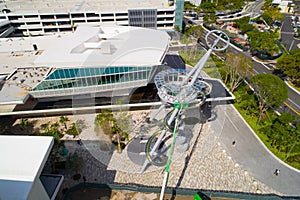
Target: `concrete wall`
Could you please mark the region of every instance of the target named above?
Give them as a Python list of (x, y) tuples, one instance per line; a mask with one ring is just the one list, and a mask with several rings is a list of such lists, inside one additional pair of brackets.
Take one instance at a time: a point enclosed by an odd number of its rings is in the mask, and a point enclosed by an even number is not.
[(50, 200), (50, 199), (40, 180), (38, 177), (33, 184), (33, 185), (27, 199), (30, 200), (38, 200), (36, 199), (45, 200)]

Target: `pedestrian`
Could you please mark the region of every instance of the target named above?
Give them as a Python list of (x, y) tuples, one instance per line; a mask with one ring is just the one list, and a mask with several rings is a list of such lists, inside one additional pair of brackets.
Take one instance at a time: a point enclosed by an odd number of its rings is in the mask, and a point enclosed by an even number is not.
[(232, 146), (235, 146), (236, 141), (235, 140), (232, 142)]
[(280, 171), (279, 169), (275, 169), (274, 173), (277, 177), (279, 175)]

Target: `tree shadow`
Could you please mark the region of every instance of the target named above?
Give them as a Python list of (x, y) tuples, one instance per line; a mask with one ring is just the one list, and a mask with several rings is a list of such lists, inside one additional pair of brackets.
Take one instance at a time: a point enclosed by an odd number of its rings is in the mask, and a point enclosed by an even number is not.
[[(0, 134), (3, 135), (30, 135), (37, 131), (36, 125), (38, 122), (38, 120), (31, 120), (26, 123), (22, 124), (21, 122), (17, 123), (18, 118), (14, 117), (7, 116), (3, 117), (0, 117)], [(27, 118), (22, 118), (25, 120), (27, 120)], [(20, 119), (22, 119), (21, 117)]]

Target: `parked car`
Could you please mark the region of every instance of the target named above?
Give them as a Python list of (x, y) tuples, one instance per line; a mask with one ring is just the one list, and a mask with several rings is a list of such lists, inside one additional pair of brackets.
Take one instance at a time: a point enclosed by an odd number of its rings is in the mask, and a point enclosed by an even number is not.
[(297, 21), (299, 20), (298, 16), (294, 15), (292, 17), (291, 15), (291, 20), (294, 21), (298, 22)]
[(281, 27), (281, 22), (277, 20), (272, 24), (273, 28), (277, 29)]

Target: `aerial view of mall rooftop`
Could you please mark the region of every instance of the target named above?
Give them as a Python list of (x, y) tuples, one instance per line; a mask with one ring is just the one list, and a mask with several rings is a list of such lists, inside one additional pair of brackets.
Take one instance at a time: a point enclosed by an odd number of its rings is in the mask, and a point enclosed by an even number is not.
[[(152, 1), (123, 1), (119, 2), (109, 1), (47, 1), (47, 3), (39, 1), (4, 1), (0, 3), (4, 10), (0, 15), (2, 25), (2, 34), (8, 34), (14, 26), (14, 36), (38, 36), (36, 37), (16, 37), (8, 39), (2, 39), (0, 44), (1, 70), (0, 74), (5, 75), (6, 82), (1, 91), (0, 104), (24, 104), (30, 95), (34, 98), (45, 98), (87, 93), (91, 92), (97, 94), (100, 90), (102, 96), (109, 96), (113, 88), (118, 88), (119, 92), (126, 94), (130, 88), (147, 85), (154, 66), (162, 64), (168, 48), (170, 38), (166, 31), (156, 31), (152, 29), (172, 31), (176, 24), (181, 24), (182, 19), (175, 19), (176, 10), (175, 1), (150, 0)], [(145, 27), (150, 29), (136, 28), (132, 26)]]
[[(184, 30), (184, 0), (36, 0), (0, 0), (0, 200), (23, 199), (33, 200), (76, 199), (159, 199), (176, 199), (212, 200), (249, 199), (299, 199), (300, 172), (275, 157), (256, 135), (232, 104), (236, 98), (219, 77), (212, 78), (202, 70), (206, 65), (212, 71), (216, 64), (211, 61), (211, 53), (223, 52), (232, 47), (228, 33), (218, 30), (204, 30), (206, 44), (200, 46), (199, 41), (186, 45), (176, 38), (178, 30)], [(181, 58), (178, 50), (193, 51), (202, 55), (195, 65), (191, 66)], [(264, 1), (256, 0), (248, 5), (260, 5)], [(198, 5), (204, 2), (194, 0)]]
[[(2, 40), (1, 45), (1, 50), (6, 52), (0, 52), (2, 72), (11, 73), (6, 78), (6, 82), (1, 91), (1, 104), (23, 104), (27, 99), (29, 94), (34, 98), (45, 98), (91, 93), (95, 95), (100, 91), (102, 96), (110, 95), (114, 89), (127, 94), (129, 88), (147, 85), (154, 66), (161, 65), (169, 45), (169, 37), (166, 32), (136, 27), (109, 25), (98, 26), (94, 25), (83, 25), (78, 27), (74, 33), (64, 35), (27, 38), (24, 39), (14, 38), (10, 41)], [(34, 44), (38, 49), (32, 50)]]

